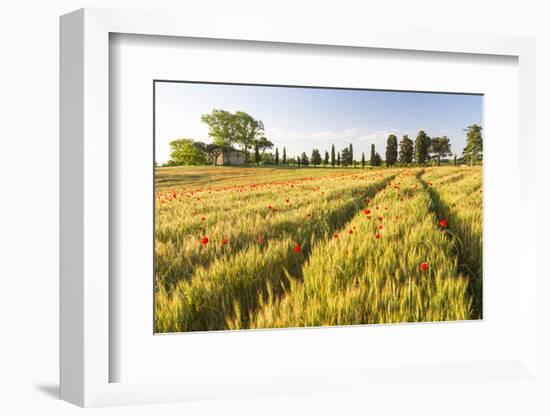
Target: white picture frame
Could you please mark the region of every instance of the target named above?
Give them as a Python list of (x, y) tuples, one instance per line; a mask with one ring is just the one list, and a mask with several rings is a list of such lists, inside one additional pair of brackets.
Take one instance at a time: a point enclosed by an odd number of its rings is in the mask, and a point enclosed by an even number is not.
[(110, 164), (109, 151), (109, 36), (114, 33), (266, 42), (343, 47), (373, 48), (450, 53), (501, 55), (517, 57), (519, 69), (519, 140), (535, 144), (535, 43), (534, 38), (483, 34), (410, 32), (362, 30), (328, 34), (323, 28), (313, 29), (306, 33), (296, 29), (281, 30), (275, 25), (266, 24), (246, 31), (246, 35), (235, 33), (231, 25), (222, 21), (207, 28), (183, 15), (99, 9), (83, 9), (61, 17), (61, 282), (61, 333), (60, 346), (61, 398), (82, 407), (192, 400), (202, 398), (254, 397), (259, 395), (313, 393), (371, 388), (379, 383), (392, 383), (392, 378), (415, 379), (428, 385), (436, 380), (459, 380), (475, 384), (484, 389), (483, 380), (502, 381), (540, 383), (536, 358), (537, 336), (535, 229), (526, 222), (533, 219), (528, 208), (536, 202), (533, 178), (536, 167), (525, 149), (519, 152), (520, 175), (518, 179), (522, 235), (514, 241), (522, 267), (517, 294), (518, 344), (517, 353), (504, 360), (456, 364), (451, 362), (402, 368), (337, 368), (327, 372), (305, 372), (272, 374), (259, 380), (232, 382), (231, 374), (223, 374), (216, 380), (196, 377), (177, 381), (125, 382), (110, 382), (110, 365), (117, 358), (109, 348), (110, 301), (109, 215)]

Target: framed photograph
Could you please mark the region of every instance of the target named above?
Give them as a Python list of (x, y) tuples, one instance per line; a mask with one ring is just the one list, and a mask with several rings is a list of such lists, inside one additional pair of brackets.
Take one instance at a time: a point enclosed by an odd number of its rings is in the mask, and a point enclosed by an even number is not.
[[(497, 398), (497, 383), (537, 388), (535, 232), (525, 214), (536, 193), (531, 180), (535, 167), (522, 143), (535, 143), (534, 39), (499, 35), (362, 31), (361, 35), (327, 33), (320, 27), (305, 34), (267, 26), (239, 37), (222, 24), (208, 30), (187, 17), (156, 13), (86, 9), (61, 17), (61, 398), (81, 406), (94, 406), (341, 391), (385, 391), (388, 384), (404, 394), (413, 382), (429, 393), (433, 387), (459, 381)], [(519, 232), (510, 232), (511, 216)]]
[(155, 333), (225, 330), (283, 328), (392, 323), (475, 320), (482, 319), (483, 207), (482, 180), (483, 144), (482, 121), (483, 95), (477, 94), (412, 92), (333, 88), (231, 84), (154, 80), (155, 167)]

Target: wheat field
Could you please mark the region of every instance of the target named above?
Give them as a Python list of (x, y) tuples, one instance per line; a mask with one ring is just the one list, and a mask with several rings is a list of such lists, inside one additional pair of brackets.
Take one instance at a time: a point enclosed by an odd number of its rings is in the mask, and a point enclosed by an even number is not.
[(184, 167), (156, 168), (155, 222), (155, 332), (173, 332), (439, 321), (481, 319), (482, 312), (482, 168), (461, 166), (364, 169), (350, 168)]

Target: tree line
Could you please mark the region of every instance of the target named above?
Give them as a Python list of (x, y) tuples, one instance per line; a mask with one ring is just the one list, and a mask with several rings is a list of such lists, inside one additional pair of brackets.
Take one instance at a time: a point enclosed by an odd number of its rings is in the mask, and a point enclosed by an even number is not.
[[(387, 138), (384, 161), (376, 150), (375, 145), (371, 144), (370, 158), (368, 163), (363, 152), (359, 161), (355, 159), (352, 143), (337, 152), (333, 143), (330, 151), (324, 151), (324, 155), (317, 149), (313, 149), (309, 156), (305, 151), (294, 157), (287, 157), (286, 148), (283, 147), (281, 156), (277, 147), (274, 153), (266, 151), (273, 148), (274, 144), (264, 136), (264, 122), (255, 119), (246, 112), (240, 111), (233, 113), (215, 108), (211, 113), (202, 115), (201, 121), (207, 124), (212, 142), (208, 144), (188, 138), (178, 139), (170, 142), (171, 151), (169, 165), (201, 165), (209, 162), (215, 164), (218, 157), (224, 152), (238, 149), (244, 153), (245, 163), (304, 167), (311, 166), (351, 167), (380, 166), (408, 165), (413, 164), (422, 165), (433, 159), (438, 166), (442, 159), (452, 156), (450, 139), (446, 136), (429, 137), (423, 129), (419, 131), (414, 141), (405, 134), (400, 140), (392, 133)], [(455, 153), (453, 164), (466, 163), (473, 165), (481, 161), (483, 156), (483, 141), (481, 133), (482, 127), (474, 123), (465, 129), (467, 142), (459, 160)]]

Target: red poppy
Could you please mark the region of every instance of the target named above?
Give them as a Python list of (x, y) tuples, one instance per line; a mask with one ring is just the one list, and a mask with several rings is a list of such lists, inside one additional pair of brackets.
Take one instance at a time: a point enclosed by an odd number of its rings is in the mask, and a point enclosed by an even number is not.
[(381, 238), (381, 236), (378, 232), (375, 237), (377, 240)]
[(369, 215), (371, 213), (370, 209), (366, 209), (363, 211), (365, 215)]
[(383, 217), (378, 217), (378, 220), (381, 221), (383, 220)]
[(349, 231), (349, 234), (353, 234), (353, 230), (351, 228)]
[(224, 245), (229, 243), (229, 240), (227, 239), (222, 239), (221, 244)]
[(203, 222), (207, 219), (204, 217), (202, 217), (201, 220)]
[(301, 249), (300, 245), (296, 244), (293, 250), (294, 253), (298, 253), (302, 250)]
[(201, 243), (203, 246), (207, 246), (206, 245), (209, 241), (208, 237), (206, 236), (205, 236), (201, 238)]
[(441, 228), (447, 228), (448, 226), (448, 221), (444, 218), (440, 220), (439, 223), (438, 223)]
[(259, 236), (257, 241), (258, 241), (259, 244), (264, 244), (265, 242), (265, 238), (262, 234), (261, 236)]
[(383, 229), (383, 225), (380, 225), (379, 228), (381, 231)]
[(420, 270), (424, 272), (428, 270), (429, 268), (429, 264), (426, 262), (422, 262), (420, 265)]
[(333, 239), (338, 239), (338, 234), (334, 234), (333, 237)]
[(272, 209), (272, 205), (269, 205), (268, 208), (269, 209), (271, 210)]

